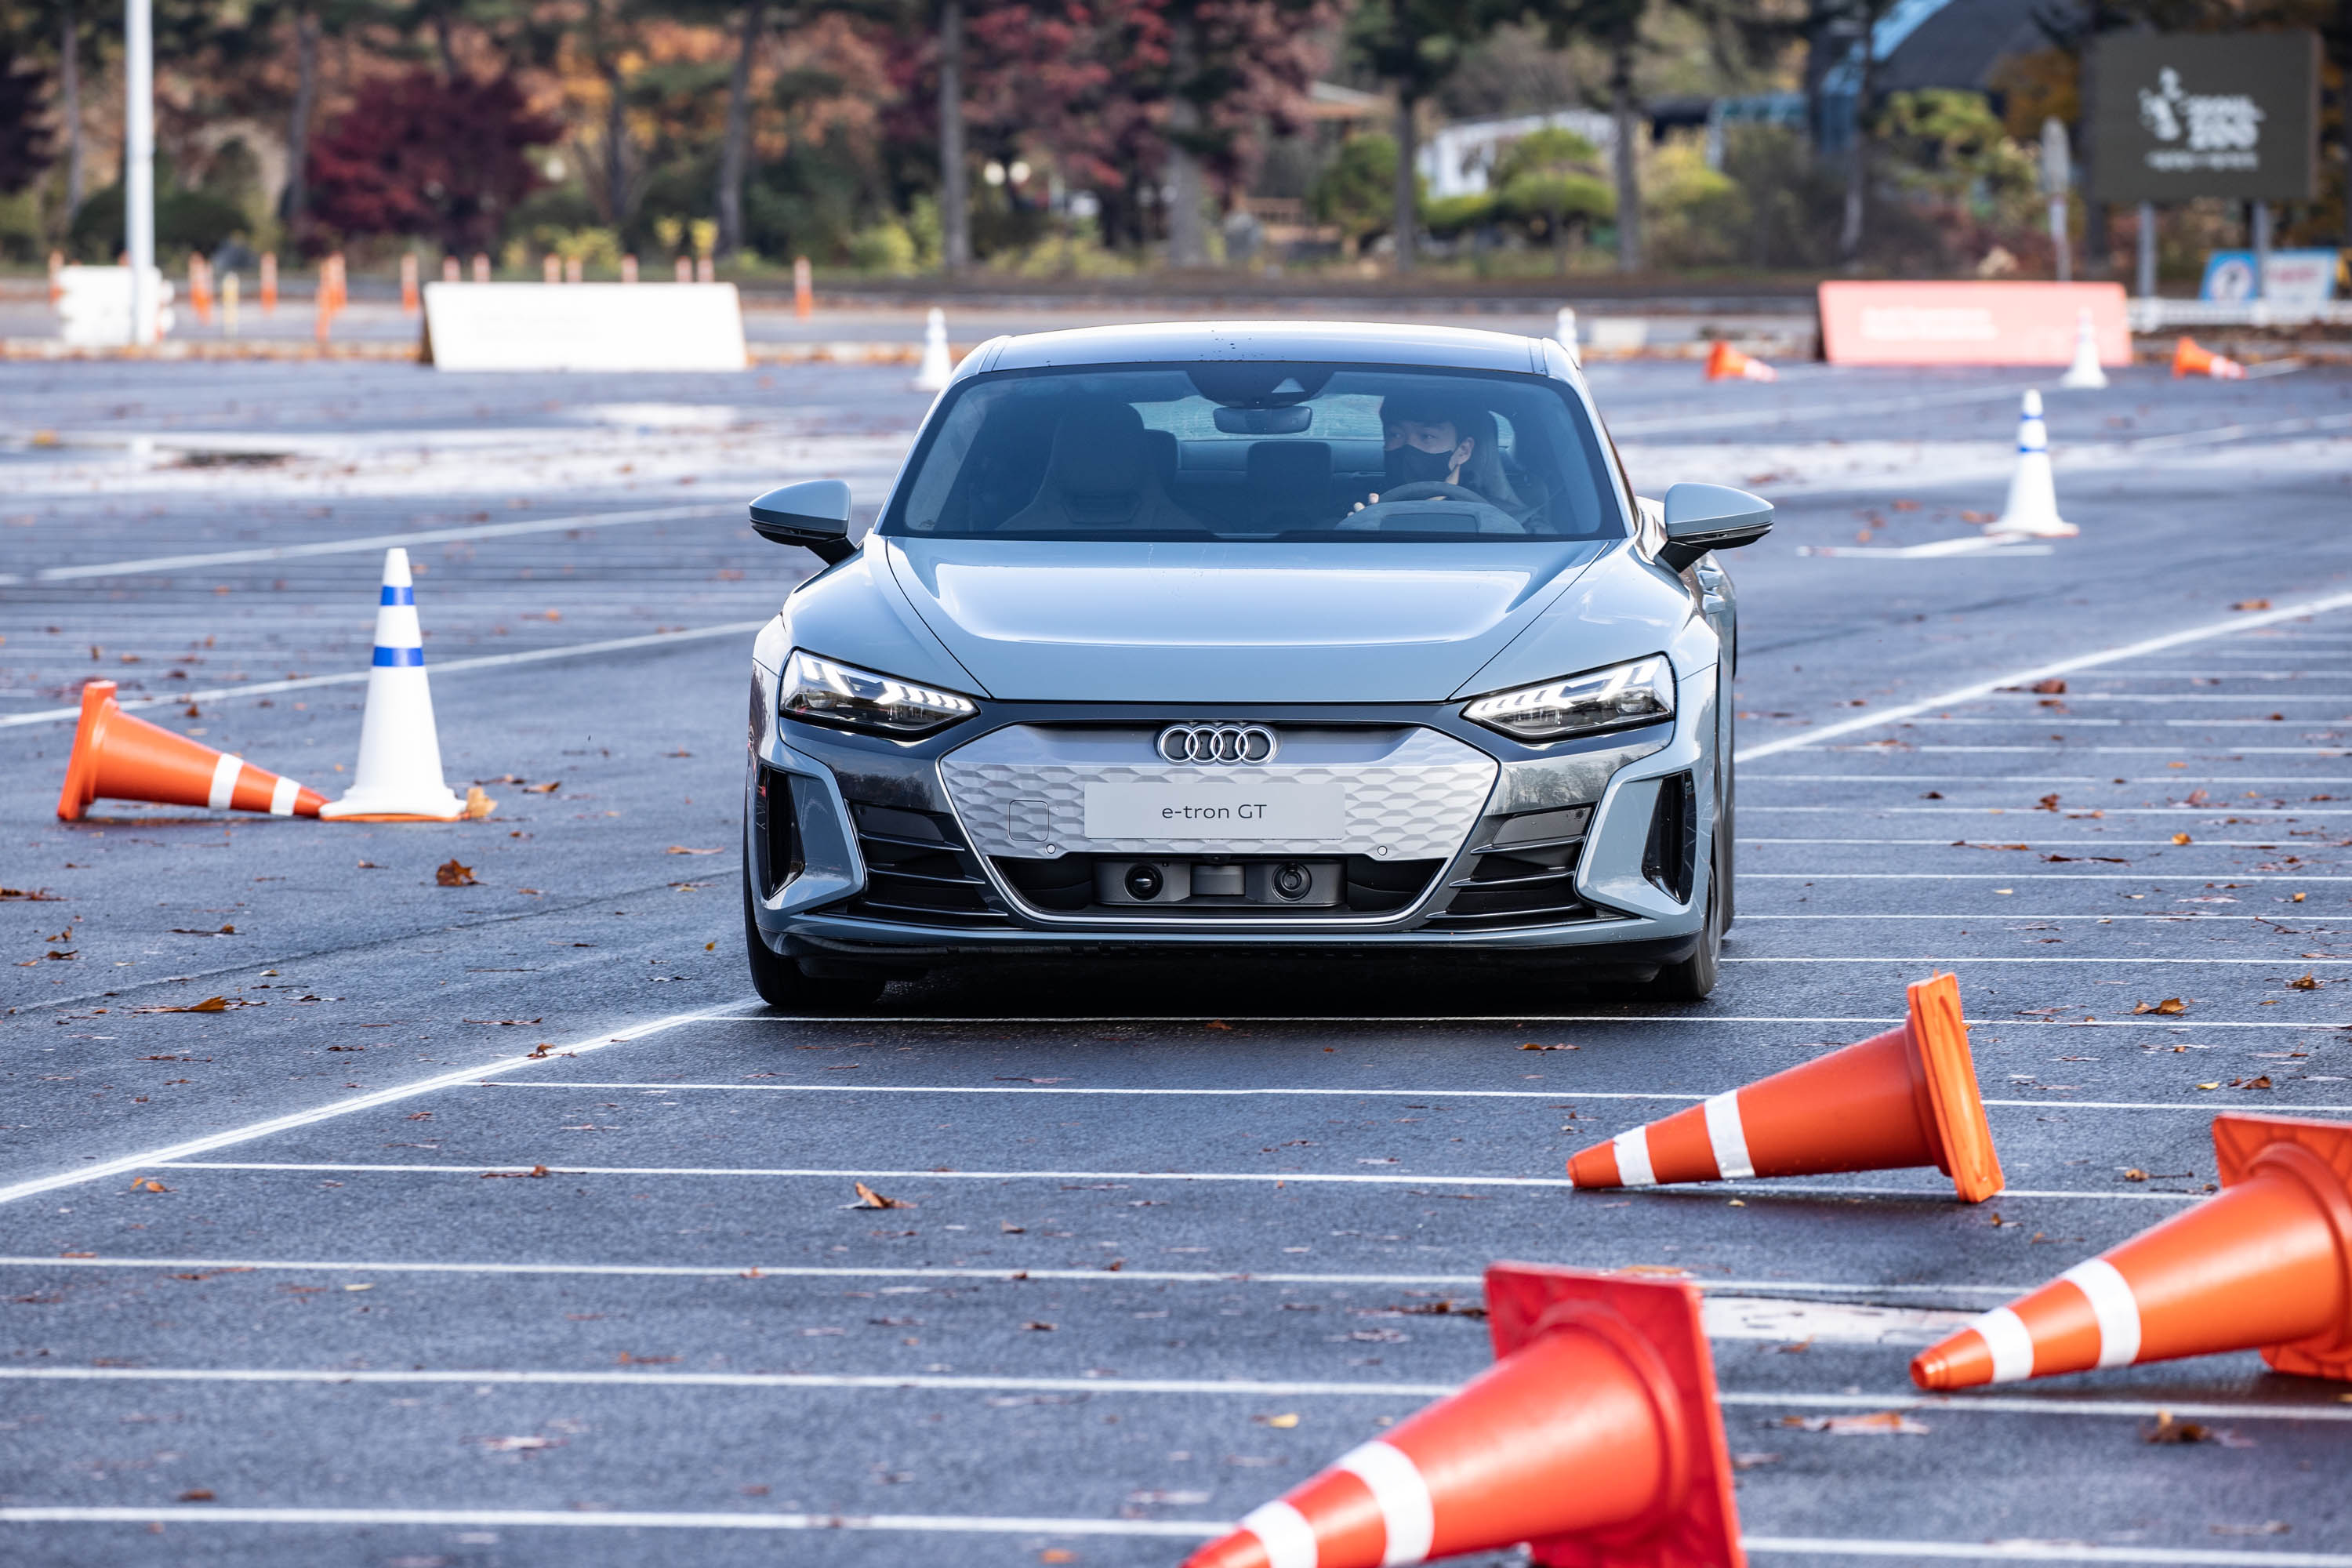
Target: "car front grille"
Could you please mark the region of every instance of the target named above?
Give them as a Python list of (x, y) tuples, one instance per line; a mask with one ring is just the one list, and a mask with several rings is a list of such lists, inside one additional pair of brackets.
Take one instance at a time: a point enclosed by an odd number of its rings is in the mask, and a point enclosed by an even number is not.
[(1011, 919), (993, 896), (979, 860), (948, 815), (851, 800), (858, 847), (867, 872), (866, 889), (839, 907), (841, 912), (860, 918), (936, 926), (1003, 926)]
[[(1328, 921), (1391, 915), (1417, 902), (1445, 863), (1441, 859), (1386, 860), (1360, 855), (1342, 858), (1339, 901), (1294, 907), (1240, 901), (1189, 900), (1167, 904), (1099, 904), (1095, 863), (1100, 858), (1124, 866), (1137, 858), (1073, 854), (1051, 860), (992, 856), (992, 864), (1022, 902), (1050, 918), (1087, 917), (1125, 923), (1139, 920), (1201, 921)], [(1297, 857), (1220, 857), (1218, 864), (1293, 859)]]
[(1577, 896), (1575, 880), (1592, 808), (1579, 806), (1522, 814), (1501, 819), (1490, 838), (1473, 846), (1447, 887), (1450, 898), (1423, 923), (1431, 930), (1488, 930), (1565, 923), (1599, 918), (1601, 913)]

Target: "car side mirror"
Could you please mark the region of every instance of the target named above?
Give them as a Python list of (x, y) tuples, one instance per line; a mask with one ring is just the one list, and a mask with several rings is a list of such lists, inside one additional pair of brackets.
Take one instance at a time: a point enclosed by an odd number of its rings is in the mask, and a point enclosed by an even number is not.
[(847, 538), (852, 502), (849, 485), (838, 479), (815, 479), (787, 485), (764, 493), (750, 502), (749, 520), (755, 531), (772, 542), (804, 547), (830, 565), (846, 559), (856, 552)]
[(1774, 506), (1756, 495), (1728, 487), (1700, 483), (1679, 483), (1667, 489), (1664, 504), (1664, 523), (1666, 541), (1656, 559), (1677, 574), (1710, 552), (1745, 545), (1763, 537), (1772, 527)]

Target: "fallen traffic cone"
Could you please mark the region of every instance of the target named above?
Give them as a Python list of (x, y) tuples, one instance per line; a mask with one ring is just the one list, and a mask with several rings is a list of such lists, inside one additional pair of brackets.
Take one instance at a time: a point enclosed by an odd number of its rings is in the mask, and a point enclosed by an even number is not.
[(2063, 521), (2058, 514), (2042, 399), (2038, 390), (2029, 389), (2023, 394), (2017, 446), (2018, 457), (2004, 510), (1988, 531), (1991, 534), (2045, 538), (2074, 537), (2080, 531), (2075, 525)]
[(1962, 1201), (1977, 1203), (2002, 1190), (2004, 1182), (1978, 1089), (1955, 975), (1943, 973), (1908, 986), (1908, 1024), (1737, 1089), (1577, 1152), (1567, 1164), (1576, 1188), (1614, 1188), (1758, 1176), (1777, 1177), (1933, 1165), (1951, 1178)]
[(1711, 382), (1730, 379), (1744, 379), (1763, 382), (1777, 382), (1778, 373), (1771, 365), (1732, 348), (1727, 341), (1717, 340), (1710, 352), (1706, 363), (1706, 379)]
[(2091, 310), (2079, 308), (2074, 359), (2058, 384), (2064, 389), (2105, 389), (2109, 384), (2101, 363)]
[(2215, 379), (2242, 379), (2245, 374), (2244, 366), (2233, 360), (2203, 348), (2185, 334), (2178, 340), (2172, 364), (2172, 375), (2177, 379), (2193, 375), (2201, 375)]
[(319, 816), (325, 802), (316, 792), (156, 725), (122, 712), (116, 700), (116, 682), (94, 679), (83, 687), (79, 721), (56, 813), (62, 821), (80, 821), (88, 805), (98, 797), (189, 806), (262, 812), (276, 816)]
[(1244, 1517), (1237, 1530), (1192, 1554), (1184, 1568), (1382, 1568), (1529, 1542), (1532, 1563), (1560, 1568), (1643, 1564), (1659, 1568), (1740, 1568), (1744, 1562), (1713, 1373), (1695, 1286), (1506, 1262), (1488, 1268), (1486, 1286), (1496, 1364), (1458, 1392), (1343, 1456), (1333, 1467)]
[(912, 390), (934, 393), (944, 390), (952, 377), (953, 367), (950, 355), (943, 310), (934, 307), (928, 313), (921, 360), (911, 384)]
[(466, 805), (445, 783), (407, 552), (396, 546), (386, 553), (355, 781), (342, 797), (319, 811), (324, 819), (377, 821), (455, 820), (466, 815)]
[(1914, 1383), (1939, 1390), (2253, 1348), (2282, 1373), (2352, 1381), (2352, 1124), (2229, 1114), (2212, 1123), (2221, 1194), (2132, 1238), (1920, 1352), (1910, 1364)]

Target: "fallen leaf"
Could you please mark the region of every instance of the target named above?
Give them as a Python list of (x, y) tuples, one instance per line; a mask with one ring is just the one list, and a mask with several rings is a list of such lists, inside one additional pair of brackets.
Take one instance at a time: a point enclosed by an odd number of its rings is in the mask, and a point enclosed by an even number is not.
[(1065, 1564), (1073, 1563), (1076, 1560), (1075, 1552), (1066, 1549), (1055, 1548), (1042, 1551), (1039, 1557), (1040, 1563), (1052, 1564)]
[(1022, 1326), (1025, 1331), (1052, 1331), (1056, 1329), (1056, 1325), (1051, 1322), (1040, 1321), (1029, 1321), (1024, 1322)]
[(2067, 684), (2063, 679), (2055, 677), (2043, 679), (2033, 684), (2029, 689), (2033, 693), (2049, 695), (2063, 694), (2067, 691)]
[(1746, 1451), (1731, 1453), (1730, 1458), (1735, 1471), (1741, 1471), (1781, 1462), (1783, 1456), (1776, 1452)]
[(2171, 997), (2156, 1003), (2139, 1002), (2135, 1004), (2132, 1011), (2135, 1016), (2148, 1015), (2177, 1016), (2186, 1012), (2186, 1005), (2182, 998)]
[(2254, 1078), (2231, 1080), (2231, 1087), (2252, 1089), (2269, 1089), (2275, 1088), (2269, 1075), (2265, 1074)]
[(2200, 1083), (2195, 1086), (2199, 1090), (2208, 1091), (2217, 1089), (2221, 1087), (2220, 1080)]
[(133, 1013), (143, 1014), (192, 1013), (219, 1013), (227, 1010), (232, 1005), (225, 996), (215, 995), (194, 1004), (183, 1006), (156, 1005), (132, 1009)]
[(179, 1494), (177, 1500), (184, 1502), (199, 1502), (215, 1500), (215, 1494), (212, 1490), (205, 1489), (193, 1489)]
[(18, 889), (0, 887), (0, 900), (56, 901), (61, 901), (45, 889)]
[(1257, 1423), (1276, 1429), (1288, 1429), (1297, 1427), (1300, 1422), (1300, 1417), (1296, 1412), (1276, 1415), (1252, 1417)]
[(2193, 841), (2191, 836), (2185, 832), (2178, 832), (2171, 836), (2171, 843), (2177, 846), (2183, 847), (2190, 845)]
[(2142, 1169), (2135, 1167), (2126, 1169), (2122, 1173), (2122, 1178), (2127, 1182), (2143, 1183), (2149, 1179), (2148, 1173)]
[(455, 857), (436, 868), (436, 879), (437, 885), (445, 887), (461, 887), (477, 885), (478, 880), (472, 868), (462, 864)]
[(463, 813), (467, 820), (481, 820), (487, 818), (495, 811), (498, 803), (478, 785), (470, 785), (467, 791)]
[(2318, 981), (2311, 973), (2306, 973), (2304, 976), (2287, 983), (2289, 988), (2308, 991), (2319, 990), (2325, 983)]
[(507, 1178), (544, 1178), (551, 1175), (550, 1168), (539, 1163), (527, 1172), (496, 1171), (482, 1173), (482, 1179)]
[(1210, 1020), (1204, 1026), (1210, 1029), (1228, 1031), (1232, 1030), (1232, 1026), (1221, 1020)]
[(1913, 1420), (1899, 1411), (1890, 1410), (1864, 1415), (1811, 1417), (1791, 1415), (1781, 1418), (1780, 1425), (1785, 1427), (1844, 1436), (1927, 1435), (1932, 1429), (1926, 1425)]
[(1688, 1271), (1678, 1267), (1649, 1264), (1635, 1264), (1618, 1268), (1614, 1272), (1624, 1275), (1676, 1278), (1687, 1278)]
[(169, 1188), (151, 1178), (140, 1178), (134, 1180), (130, 1190), (159, 1194), (171, 1192)]
[(893, 1199), (879, 1194), (861, 1182), (853, 1182), (858, 1200), (849, 1207), (876, 1210), (910, 1208), (915, 1205), (901, 1200)]
[(562, 1440), (536, 1436), (502, 1436), (468, 1438), (465, 1440), (479, 1445), (489, 1452), (527, 1452), (541, 1450), (562, 1446)]
[(721, 848), (698, 848), (673, 845), (667, 847), (666, 853), (672, 855), (686, 856), (705, 856), (719, 854), (723, 852)]
[(552, 780), (541, 784), (521, 786), (524, 793), (552, 794), (560, 789), (562, 781), (558, 780)]
[(1530, 1051), (1541, 1051), (1577, 1050), (1581, 1047), (1570, 1044), (1550, 1044), (1528, 1043), (1521, 1046), (1519, 1049)]
[(2213, 1430), (2201, 1423), (2177, 1421), (2168, 1410), (2158, 1409), (2155, 1424), (2142, 1429), (2141, 1436), (2144, 1442), (2160, 1445), (2192, 1444), (2211, 1441), (2216, 1437)]
[(2266, 597), (2235, 602), (2230, 607), (2234, 611), (2258, 611), (2271, 609), (2271, 603)]

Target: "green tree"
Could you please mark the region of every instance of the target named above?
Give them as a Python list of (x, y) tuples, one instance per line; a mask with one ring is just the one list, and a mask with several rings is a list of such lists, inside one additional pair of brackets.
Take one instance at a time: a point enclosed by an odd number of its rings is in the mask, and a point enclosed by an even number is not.
[(1515, 140), (1504, 150), (1488, 179), (1500, 212), (1542, 234), (1552, 249), (1556, 273), (1566, 275), (1569, 235), (1594, 220), (1613, 216), (1618, 208), (1613, 192), (1599, 174), (1600, 149), (1585, 138), (1560, 127), (1541, 129)]
[(1433, 93), (1463, 59), (1496, 25), (1518, 10), (1505, 0), (1361, 0), (1349, 23), (1349, 43), (1356, 54), (1392, 88), (1397, 100), (1391, 208), (1397, 272), (1410, 273), (1415, 266), (1418, 231), (1417, 116), (1420, 103)]

